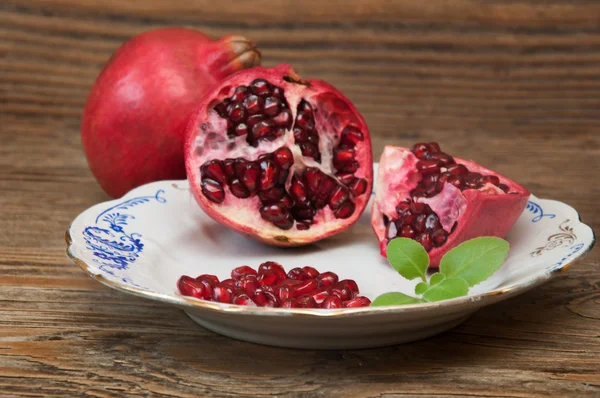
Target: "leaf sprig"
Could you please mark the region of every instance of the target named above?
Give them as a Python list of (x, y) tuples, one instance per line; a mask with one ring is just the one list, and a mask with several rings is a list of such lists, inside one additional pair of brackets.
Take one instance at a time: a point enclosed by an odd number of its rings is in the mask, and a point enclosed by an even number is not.
[(499, 269), (506, 259), (509, 249), (509, 243), (503, 239), (495, 237), (480, 237), (465, 242), (450, 250), (443, 257), (439, 266), (439, 272), (435, 273), (427, 280), (426, 272), (430, 262), (428, 254), (420, 243), (408, 238), (397, 238), (390, 241), (387, 248), (388, 260), (392, 266), (400, 275), (409, 280), (422, 279), (415, 287), (416, 298), (399, 292), (391, 292), (380, 295), (372, 302), (370, 306), (382, 306), (412, 304), (445, 300), (468, 295), (469, 288), (482, 282), (491, 276)]

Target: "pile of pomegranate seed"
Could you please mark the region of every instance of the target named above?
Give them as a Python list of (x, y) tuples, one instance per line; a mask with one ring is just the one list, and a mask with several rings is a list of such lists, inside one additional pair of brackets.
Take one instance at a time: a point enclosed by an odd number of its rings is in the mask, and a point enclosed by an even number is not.
[(293, 308), (322, 308), (326, 309), (366, 307), (372, 302), (367, 298), (359, 295), (359, 288), (354, 280), (338, 280), (338, 276), (332, 272), (319, 273), (314, 267), (293, 268), (286, 274), (284, 268), (278, 263), (269, 261), (260, 265), (257, 271), (248, 266), (241, 266), (234, 269), (231, 273), (231, 278), (220, 281), (216, 276), (204, 274), (194, 278), (185, 275), (180, 278), (177, 283), (179, 291), (183, 295), (216, 302), (250, 306)]
[(447, 241), (448, 235), (453, 231), (447, 231), (443, 229), (437, 214), (427, 204), (416, 202), (417, 198), (422, 197), (428, 198), (433, 197), (442, 191), (444, 183), (450, 183), (462, 191), (468, 189), (479, 189), (488, 184), (493, 184), (506, 193), (510, 190), (505, 184), (501, 184), (499, 178), (493, 175), (482, 175), (478, 173), (469, 171), (464, 165), (456, 163), (453, 157), (441, 151), (439, 144), (431, 141), (431, 143), (418, 143), (414, 145), (411, 151), (419, 160), (415, 166), (421, 175), (421, 179), (416, 187), (411, 192), (411, 198), (404, 199), (396, 207), (398, 218), (394, 220), (390, 220), (384, 215), (384, 223), (386, 227), (386, 238), (390, 240), (397, 237), (403, 237), (413, 239), (421, 243), (428, 253), (432, 248), (441, 246)]
[[(364, 178), (358, 178), (353, 175), (360, 167), (354, 157), (356, 144), (364, 139), (362, 132), (354, 126), (346, 126), (342, 132), (338, 146), (333, 149), (332, 165), (335, 170), (335, 178), (314, 167), (308, 167), (291, 173), (290, 169), (294, 163), (294, 155), (288, 147), (282, 147), (271, 153), (262, 154), (255, 162), (240, 158), (208, 161), (201, 166), (202, 192), (211, 202), (222, 203), (225, 199), (225, 186), (237, 198), (246, 199), (257, 195), (261, 201), (259, 211), (262, 218), (283, 230), (291, 229), (295, 222), (297, 230), (307, 230), (314, 222), (316, 212), (328, 205), (337, 219), (348, 219), (355, 211), (354, 197), (365, 194), (368, 183)], [(248, 86), (238, 86), (232, 96), (217, 103), (214, 107), (219, 116), (227, 120), (229, 137), (246, 135), (246, 141), (255, 148), (261, 140), (273, 141), (282, 136), (292, 127), (292, 115), (282, 89), (262, 79), (256, 79)], [(296, 118), (293, 125), (294, 143), (300, 148), (302, 155), (320, 163), (319, 136), (316, 129), (313, 107), (303, 99), (298, 105)]]

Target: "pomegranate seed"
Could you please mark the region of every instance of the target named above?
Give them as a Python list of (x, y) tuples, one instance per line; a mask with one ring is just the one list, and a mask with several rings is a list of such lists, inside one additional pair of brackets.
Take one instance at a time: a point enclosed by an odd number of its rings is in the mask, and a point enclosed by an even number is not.
[(441, 152), (441, 149), (438, 143), (436, 142), (431, 142), (428, 144), (431, 150), (431, 152)]
[(257, 277), (253, 275), (245, 275), (240, 278), (240, 279), (236, 281), (235, 285), (236, 287), (244, 290), (247, 294), (252, 295), (256, 289), (260, 286), (257, 280)]
[(281, 302), (281, 308), (301, 308), (299, 303), (296, 300), (292, 299), (286, 299)]
[(506, 193), (510, 192), (509, 191), (509, 187), (507, 185), (503, 184), (499, 184), (498, 186), (500, 189)]
[(346, 173), (354, 173), (359, 170), (360, 165), (356, 161), (352, 161), (352, 162), (345, 163), (341, 168), (338, 168), (338, 170)]
[(438, 162), (434, 160), (422, 160), (418, 162), (417, 161), (416, 167), (419, 172), (425, 175), (428, 174), (439, 173), (440, 169)]
[(306, 191), (304, 183), (298, 175), (294, 175), (292, 178), (290, 187), (289, 192), (294, 199), (298, 202), (306, 202), (307, 198), (306, 195)]
[[(273, 188), (259, 192), (258, 195), (262, 203), (266, 205), (273, 204), (277, 203), (283, 199), (286, 194), (284, 188), (276, 186)], [(286, 207), (283, 204), (282, 207)]]
[(321, 304), (321, 308), (330, 309), (342, 308), (342, 301), (338, 296), (332, 295), (324, 299), (322, 303)]
[(435, 247), (439, 247), (443, 245), (447, 240), (448, 234), (445, 230), (441, 229), (437, 230), (431, 234), (431, 238), (432, 242)]
[(323, 174), (323, 178), (319, 186), (317, 191), (314, 196), (314, 206), (317, 208), (323, 208), (329, 201), (335, 189), (338, 185), (336, 181), (331, 177), (327, 176)]
[(350, 148), (335, 148), (333, 152), (333, 159), (334, 165), (342, 165), (351, 161), (354, 160), (355, 152), (354, 154), (354, 149)]
[(318, 275), (319, 277), (319, 272), (314, 268), (309, 266), (305, 266), (301, 269), (311, 278), (316, 278)]
[(338, 180), (343, 184), (347, 186), (348, 186), (353, 183), (356, 179), (352, 173), (336, 173), (335, 175)]
[(222, 281), (221, 282), (219, 285), (224, 286), (229, 286), (235, 289), (236, 287), (235, 281), (232, 279), (226, 279)]
[(279, 87), (275, 86), (273, 86), (272, 89), (272, 96), (281, 100), (285, 100), (284, 94), (284, 90)]
[(240, 305), (255, 307), (257, 306), (255, 302), (245, 293), (238, 293), (233, 297), (232, 302), (233, 304)]
[(319, 191), (319, 187), (323, 179), (324, 175), (321, 171), (312, 167), (310, 167), (305, 170), (304, 176), (306, 180), (306, 186), (310, 194), (314, 197)]
[(248, 131), (248, 126), (244, 123), (239, 123), (236, 127), (234, 133), (236, 136), (240, 136), (247, 135)]
[(271, 134), (273, 130), (273, 126), (271, 122), (267, 120), (263, 120), (255, 124), (252, 128), (252, 134), (255, 140), (259, 140), (265, 138)]
[(275, 162), (283, 169), (288, 169), (292, 166), (294, 161), (292, 152), (289, 148), (285, 147), (281, 147), (274, 152), (273, 155)]
[(308, 279), (302, 283), (291, 287), (291, 293), (293, 297), (297, 297), (305, 295), (311, 293), (317, 289), (318, 287), (318, 283), (316, 279)]
[(298, 280), (292, 279), (286, 277), (280, 284), (282, 286), (286, 286), (291, 287), (295, 285), (299, 284), (303, 282), (302, 280)]
[(462, 190), (465, 186), (465, 182), (463, 177), (461, 176), (455, 175), (451, 175), (447, 177), (447, 182), (453, 185), (457, 188)]
[(281, 221), (272, 223), (281, 229), (286, 230), (291, 229), (294, 224), (294, 220), (291, 214), (287, 213), (286, 217)]
[(273, 160), (269, 159), (264, 159), (260, 161), (260, 167), (261, 171), (259, 185), (261, 190), (266, 190), (270, 189), (274, 187), (278, 180), (279, 168)]
[(278, 297), (281, 301), (289, 299), (291, 296), (291, 288), (288, 286), (280, 286), (276, 288), (276, 293)]
[(311, 224), (310, 220), (306, 221), (297, 221), (296, 224), (296, 228), (299, 230), (306, 230), (310, 229)]
[(211, 179), (221, 184), (225, 184), (227, 181), (222, 165), (222, 162), (218, 160), (213, 160), (205, 163), (201, 166), (201, 176), (207, 178)]
[(221, 203), (224, 201), (225, 197), (224, 191), (222, 186), (217, 181), (207, 178), (202, 180), (201, 188), (203, 193), (207, 198), (213, 202), (217, 203)]
[(440, 220), (439, 220), (438, 216), (434, 213), (430, 213), (427, 217), (425, 221), (425, 229), (436, 230), (440, 228), (441, 228)]
[(304, 112), (301, 113), (298, 113), (296, 117), (295, 126), (301, 128), (299, 129), (307, 130), (311, 130), (315, 128), (313, 116), (309, 114)]
[(302, 268), (297, 267), (292, 269), (287, 273), (287, 278), (290, 279), (304, 281), (311, 278), (309, 276)]
[(348, 279), (344, 279), (346, 280), (339, 281), (337, 285), (344, 286), (348, 288), (352, 293), (352, 297), (356, 296), (359, 292), (359, 289), (357, 284), (354, 280)]
[(405, 200), (399, 203), (396, 207), (396, 211), (399, 216), (402, 216), (406, 211), (410, 209), (411, 205), (411, 203), (410, 199), (405, 199)]
[(482, 176), (479, 181), (479, 183), (483, 185), (488, 183), (492, 184), (496, 186), (500, 185), (500, 181), (498, 177), (497, 176), (489, 175), (485, 175), (487, 176)]
[(349, 218), (354, 212), (355, 210), (355, 206), (353, 202), (348, 201), (343, 204), (340, 208), (334, 211), (334, 215), (336, 218), (343, 219)]
[(242, 198), (246, 198), (250, 196), (250, 192), (248, 190), (240, 180), (236, 178), (233, 178), (229, 187), (231, 192), (235, 197)]
[(292, 125), (292, 115), (290, 110), (288, 109), (282, 109), (281, 112), (271, 119), (276, 126), (281, 127), (285, 129), (289, 129)]
[(271, 92), (271, 85), (266, 80), (262, 79), (255, 79), (250, 85), (250, 89), (252, 93), (259, 96), (264, 97), (268, 96)]
[(364, 136), (358, 128), (354, 126), (346, 126), (342, 132), (341, 137), (340, 143), (348, 146), (353, 147), (358, 143), (364, 140)]
[(366, 307), (370, 305), (371, 301), (367, 298), (363, 296), (358, 296), (354, 298), (353, 299), (342, 302), (342, 306), (345, 308), (351, 308)]
[(269, 116), (274, 116), (278, 114), (281, 108), (281, 102), (279, 99), (272, 97), (267, 97), (264, 104), (264, 113)]
[(477, 188), (479, 181), (482, 176), (478, 173), (469, 173), (465, 178), (465, 183), (468, 189), (469, 188)]
[(320, 154), (318, 149), (316, 145), (309, 143), (302, 143), (299, 145), (301, 150), (302, 155), (306, 156), (307, 157), (312, 157), (315, 161), (320, 162)]
[(258, 273), (257, 280), (261, 286), (272, 286), (278, 283), (279, 281), (278, 275), (273, 271), (268, 270), (266, 271), (262, 271)]
[(248, 127), (248, 129), (251, 129), (259, 123), (264, 120), (264, 118), (261, 114), (257, 114), (249, 117), (248, 118), (246, 121), (246, 123)]
[(416, 235), (416, 232), (411, 225), (405, 225), (401, 228), (399, 236), (402, 237), (407, 238), (414, 239)]
[(286, 194), (280, 201), (279, 203), (284, 207), (289, 209), (290, 208), (292, 207), (294, 203), (292, 198), (288, 195)]
[(200, 282), (193, 278), (189, 276), (183, 275), (179, 279), (177, 283), (178, 288), (181, 294), (185, 296), (189, 296), (201, 299), (204, 299), (206, 291), (205, 286)]
[(267, 303), (263, 306), (270, 307), (279, 307), (280, 303), (279, 299), (274, 293), (269, 291), (265, 291), (264, 294), (267, 299)]
[(417, 215), (426, 213), (428, 209), (428, 205), (424, 203), (416, 202), (412, 202), (410, 205), (410, 209), (412, 214)]
[(349, 198), (349, 189), (342, 185), (338, 185), (338, 187), (334, 189), (329, 202), (329, 206), (332, 210), (336, 210), (340, 208)]
[(453, 157), (444, 153), (432, 153), (429, 157), (430, 160), (435, 160), (440, 166), (441, 167), (447, 167), (451, 165), (455, 164)]
[(252, 296), (253, 300), (256, 304), (258, 306), (262, 307), (267, 305), (269, 301), (269, 299), (267, 295), (267, 293), (263, 288), (259, 288), (257, 289), (256, 289)]
[(276, 262), (272, 261), (261, 263), (258, 269), (259, 274), (261, 272), (271, 271), (274, 272), (277, 276), (279, 280), (284, 281), (282, 280), (286, 279), (286, 274), (284, 269), (282, 265)]
[(243, 121), (247, 118), (246, 110), (242, 104), (235, 104), (235, 105), (229, 108), (228, 116), (231, 121), (235, 123), (238, 123)]
[(298, 302), (299, 308), (316, 308), (319, 306), (318, 305), (314, 298), (310, 296), (302, 296), (304, 297), (297, 298), (296, 300), (297, 304)]
[(413, 224), (413, 226), (417, 232), (424, 232), (426, 227), (425, 226), (427, 216), (426, 214), (425, 214), (418, 215)]
[(297, 127), (294, 127), (293, 131), (295, 142), (296, 144), (306, 142), (308, 141), (308, 132), (304, 130)]
[(221, 285), (216, 286), (213, 291), (213, 300), (218, 302), (225, 303), (231, 303), (233, 297), (234, 291), (234, 290), (231, 286), (225, 285), (219, 284)]
[(412, 151), (417, 158), (423, 160), (427, 159), (428, 155), (429, 155), (430, 149), (429, 145), (424, 143), (418, 143), (413, 146)]
[(244, 185), (250, 194), (250, 195), (254, 195), (258, 188), (258, 183), (260, 172), (260, 168), (256, 163), (249, 162), (242, 165), (241, 174), (241, 181)]
[(229, 100), (230, 99), (225, 99), (225, 100), (216, 104), (213, 108), (217, 113), (220, 117), (225, 118), (227, 117), (227, 108)]
[(341, 285), (337, 284), (331, 289), (331, 294), (339, 297), (342, 301), (349, 300), (352, 298), (352, 293), (345, 285)]
[(466, 176), (469, 172), (467, 168), (464, 165), (460, 164), (453, 164), (455, 165), (448, 166), (447, 171), (448, 172), (453, 175), (462, 176)]
[(231, 271), (231, 275), (232, 279), (236, 280), (236, 281), (241, 279), (242, 277), (250, 275), (255, 276), (257, 275), (257, 271), (248, 266), (240, 266)]
[(318, 282), (318, 287), (321, 288), (331, 287), (332, 286), (338, 282), (338, 275), (332, 272), (324, 272), (319, 275), (316, 279)]
[(353, 196), (356, 197), (361, 195), (365, 193), (367, 189), (368, 184), (366, 180), (361, 178), (362, 179), (357, 179), (349, 185), (349, 188)]
[(207, 274), (203, 274), (199, 276), (195, 279), (202, 281), (205, 280), (210, 281), (209, 284), (210, 282), (213, 286), (217, 286), (215, 285), (219, 284), (219, 279), (215, 275)]
[(426, 231), (415, 238), (425, 249), (428, 253), (433, 247), (433, 243), (432, 240), (430, 236)]
[(237, 103), (241, 102), (248, 96), (249, 92), (247, 87), (242, 85), (243, 86), (239, 86), (235, 89), (234, 93), (231, 98), (232, 101)]

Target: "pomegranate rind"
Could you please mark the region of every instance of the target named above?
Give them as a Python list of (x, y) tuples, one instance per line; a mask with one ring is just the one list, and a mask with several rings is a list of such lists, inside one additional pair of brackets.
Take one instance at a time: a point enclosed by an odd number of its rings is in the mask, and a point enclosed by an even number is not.
[[(435, 212), (439, 207), (438, 201), (443, 200), (447, 213), (439, 214), (442, 224), (448, 232), (456, 220), (457, 227), (449, 236), (445, 244), (429, 251), (430, 268), (437, 268), (444, 254), (452, 248), (467, 240), (482, 236), (494, 236), (504, 238), (510, 230), (524, 210), (531, 193), (519, 184), (496, 172), (471, 161), (454, 157), (456, 163), (465, 165), (470, 171), (486, 175), (496, 175), (501, 183), (509, 186), (509, 193), (505, 193), (490, 184), (481, 189), (467, 189), (462, 191), (446, 183), (441, 193), (431, 199), (419, 198), (418, 202), (428, 203)], [(374, 198), (371, 215), (371, 224), (380, 244), (381, 255), (385, 257), (388, 241), (385, 236), (386, 227), (383, 222), (384, 214), (390, 219), (397, 218), (395, 207), (401, 200), (410, 197), (410, 191), (417, 186), (421, 175), (414, 167), (418, 160), (408, 148), (386, 146), (380, 159)]]
[[(193, 196), (205, 213), (219, 223), (251, 238), (273, 246), (290, 247), (306, 245), (336, 234), (348, 228), (358, 220), (368, 204), (373, 183), (372, 152), (369, 130), (364, 120), (351, 102), (337, 89), (324, 81), (316, 80), (302, 80), (289, 65), (283, 64), (273, 68), (257, 67), (235, 73), (208, 92), (200, 104), (188, 127), (184, 152), (186, 161), (187, 176)], [(283, 89), (294, 120), (296, 116), (296, 108), (302, 98), (316, 105), (320, 111), (315, 114), (316, 125), (321, 136), (329, 133), (319, 127), (325, 125), (336, 126), (338, 136), (347, 123), (357, 126), (364, 135), (364, 140), (355, 145), (355, 157), (361, 166), (354, 175), (357, 178), (364, 178), (367, 182), (366, 192), (354, 198), (355, 212), (347, 219), (337, 219), (328, 206), (318, 211), (314, 219), (316, 223), (312, 224), (308, 230), (299, 230), (295, 226), (288, 230), (283, 230), (262, 219), (258, 211), (260, 200), (256, 196), (245, 199), (236, 198), (225, 186), (226, 195), (222, 203), (217, 204), (207, 199), (202, 193), (200, 166), (212, 157), (198, 154), (198, 148), (203, 145), (206, 134), (200, 127), (209, 120), (211, 129), (228, 144), (226, 121), (217, 119), (212, 108), (215, 102), (225, 96), (231, 95), (237, 86), (250, 84), (254, 79), (262, 78)], [(262, 154), (270, 153), (282, 146), (281, 141), (260, 143), (250, 156), (239, 155), (253, 162)], [(329, 160), (324, 158), (320, 164), (312, 162), (310, 166), (319, 168), (331, 176), (334, 172)], [(227, 155), (216, 157), (221, 160), (232, 156)], [(320, 142), (319, 147), (323, 153), (329, 149), (322, 147)], [(294, 140), (291, 131), (285, 136)]]

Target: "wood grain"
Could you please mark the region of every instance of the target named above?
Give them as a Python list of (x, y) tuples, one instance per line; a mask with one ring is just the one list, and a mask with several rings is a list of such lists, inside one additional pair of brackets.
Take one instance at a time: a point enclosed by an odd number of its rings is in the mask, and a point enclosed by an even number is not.
[(126, 39), (148, 29), (172, 25), (196, 27), (216, 37), (236, 31), (259, 42), (267, 66), (289, 61), (302, 75), (329, 80), (352, 98), (372, 129), (376, 158), (385, 144), (408, 145), (419, 139), (437, 140), (452, 153), (481, 162), (523, 183), (539, 196), (563, 200), (578, 209), (583, 220), (597, 230), (600, 226), (598, 171), (600, 151), (600, 3), (592, 0), (429, 1), (234, 1), (174, 1), (10, 0), (0, 3), (0, 301), (0, 396), (174, 396), (288, 396), (309, 397), (476, 396), (481, 397), (600, 396), (600, 256), (597, 250), (550, 283), (524, 295), (483, 310), (452, 331), (421, 342), (370, 350), (308, 351), (264, 347), (228, 339), (198, 327), (179, 310), (109, 290), (90, 279), (64, 257), (64, 230), (80, 211), (107, 198), (89, 172), (79, 142), (79, 124), (88, 89), (110, 54)]

